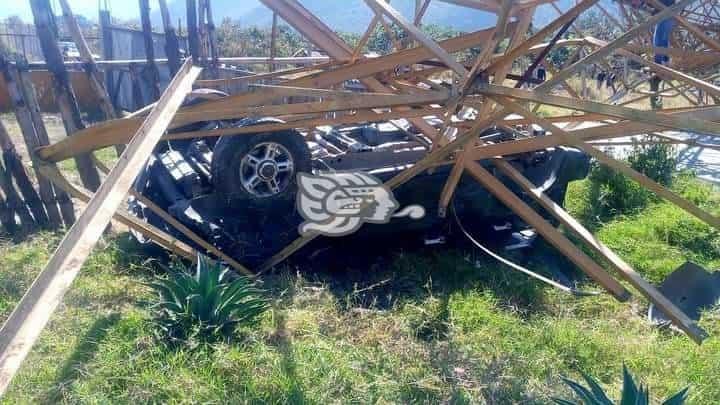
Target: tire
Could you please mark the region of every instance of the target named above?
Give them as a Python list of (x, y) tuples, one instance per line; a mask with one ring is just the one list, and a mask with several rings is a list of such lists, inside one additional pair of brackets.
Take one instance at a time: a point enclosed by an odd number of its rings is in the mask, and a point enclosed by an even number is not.
[[(311, 172), (311, 153), (303, 137), (297, 131), (288, 130), (279, 132), (223, 137), (217, 142), (213, 154), (211, 169), (212, 179), (216, 192), (235, 197), (248, 198), (255, 200), (294, 200), (297, 191), (296, 176), (298, 172)], [(274, 182), (277, 187), (271, 186), (274, 180), (263, 181), (255, 188), (249, 186), (248, 176), (252, 176), (251, 160), (257, 161), (257, 153), (273, 144), (278, 158), (281, 162), (291, 161), (291, 170), (280, 172), (280, 164), (275, 164), (276, 177), (278, 181)], [(259, 166), (263, 168), (268, 165), (273, 166), (272, 160), (261, 160)], [(263, 170), (257, 169), (258, 176), (265, 174)], [(288, 168), (285, 163), (282, 170)]]
[[(214, 89), (206, 89), (202, 88), (193, 90), (185, 99), (181, 106), (188, 107), (199, 105), (211, 101), (220, 99), (228, 96), (228, 94)], [(187, 124), (181, 127), (175, 128), (169, 131), (170, 134), (174, 133), (191, 132), (215, 129), (220, 126), (221, 121), (200, 121)], [(194, 140), (192, 139), (183, 139), (179, 140), (166, 141), (172, 148), (184, 152), (187, 148)], [(161, 142), (158, 150), (165, 150), (165, 142)], [(213, 138), (206, 138), (209, 143)]]

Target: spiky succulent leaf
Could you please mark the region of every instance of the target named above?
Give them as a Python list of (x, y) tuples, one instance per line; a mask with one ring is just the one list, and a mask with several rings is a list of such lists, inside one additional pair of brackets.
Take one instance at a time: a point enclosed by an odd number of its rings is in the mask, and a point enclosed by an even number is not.
[(640, 405), (640, 392), (635, 382), (633, 377), (625, 365), (623, 365), (623, 383), (622, 394), (621, 398), (620, 405)]
[(563, 378), (563, 381), (572, 389), (575, 394), (579, 397), (583, 404), (590, 405), (597, 405), (604, 404), (601, 402), (597, 401), (591, 391), (584, 387), (580, 384), (567, 378)]
[(604, 405), (613, 405), (613, 403), (606, 394), (603, 389), (595, 379), (586, 373), (582, 372), (582, 375), (597, 402)]
[(646, 387), (641, 384), (639, 388), (639, 395), (637, 404), (640, 405), (649, 405), (650, 403), (650, 399), (649, 388)]
[[(613, 401), (609, 399), (604, 390), (594, 378), (585, 373), (582, 373), (588, 388), (574, 381), (564, 378), (562, 379), (572, 390), (580, 400), (580, 404), (587, 405), (612, 405)], [(623, 388), (621, 396), (620, 405), (648, 405), (651, 403), (649, 389), (642, 384), (638, 385), (629, 371), (627, 367), (623, 366)], [(683, 405), (687, 397), (688, 389), (687, 387), (666, 400), (661, 405)], [(564, 405), (577, 404), (573, 400), (558, 398), (552, 398), (556, 404)]]
[(179, 269), (175, 262), (172, 267), (175, 271), (169, 271), (168, 276), (149, 284), (158, 294), (159, 300), (151, 306), (156, 312), (157, 322), (164, 335), (172, 340), (190, 340), (196, 337), (206, 340), (227, 339), (238, 325), (251, 324), (268, 308), (267, 300), (263, 298), (264, 292), (254, 286), (252, 280), (242, 277), (230, 280), (229, 269), (205, 257), (200, 256), (192, 273), (185, 269)]
[(666, 399), (662, 402), (662, 405), (683, 405), (687, 399), (688, 391), (689, 391), (689, 387), (685, 387), (685, 388), (677, 393)]

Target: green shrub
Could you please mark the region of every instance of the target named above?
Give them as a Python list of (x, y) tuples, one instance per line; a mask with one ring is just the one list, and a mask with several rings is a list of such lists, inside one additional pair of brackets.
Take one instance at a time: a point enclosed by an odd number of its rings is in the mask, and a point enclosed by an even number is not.
[[(604, 219), (620, 214), (625, 214), (633, 212), (644, 207), (654, 198), (652, 193), (638, 183), (611, 168), (595, 163), (591, 169), (589, 177), (591, 184), (590, 198), (593, 203), (590, 215), (597, 218)], [(636, 142), (627, 157), (627, 162), (632, 168), (664, 186), (671, 186), (676, 165), (676, 155), (671, 145), (663, 144), (642, 145)]]
[(230, 280), (230, 269), (222, 266), (206, 257), (199, 255), (193, 275), (189, 269), (177, 264), (172, 266), (167, 278), (161, 278), (149, 285), (158, 293), (159, 301), (153, 305), (155, 318), (160, 330), (160, 336), (172, 342), (198, 343), (198, 341), (209, 342), (229, 339), (234, 332), (237, 326), (253, 324), (268, 307), (268, 301), (262, 297), (263, 292), (255, 287), (250, 279), (243, 276)]
[(650, 192), (645, 189), (639, 184), (630, 179), (623, 174), (605, 166), (594, 163), (590, 172), (589, 179), (591, 183), (591, 202), (592, 216), (602, 218), (608, 218), (620, 214), (629, 213), (644, 207), (650, 200), (652, 196)]
[[(637, 171), (644, 174), (651, 179), (665, 186), (670, 186), (677, 166), (677, 158), (675, 150), (673, 146), (669, 144), (642, 144), (636, 143), (633, 148), (627, 159), (631, 167)], [(647, 141), (657, 140), (652, 137), (647, 137)]]
[[(595, 379), (584, 373), (582, 373), (584, 379), (588, 386), (586, 387), (579, 383), (566, 378), (562, 378), (571, 389), (582, 405), (611, 405), (616, 404), (608, 396)], [(649, 389), (641, 384), (637, 386), (634, 379), (625, 366), (623, 366), (623, 385), (619, 404), (624, 405), (648, 405), (651, 403), (650, 398)], [(661, 405), (680, 405), (684, 404), (687, 398), (688, 387), (687, 387), (664, 400)], [(555, 403), (562, 405), (574, 405), (578, 403), (572, 400), (558, 398), (554, 398)]]

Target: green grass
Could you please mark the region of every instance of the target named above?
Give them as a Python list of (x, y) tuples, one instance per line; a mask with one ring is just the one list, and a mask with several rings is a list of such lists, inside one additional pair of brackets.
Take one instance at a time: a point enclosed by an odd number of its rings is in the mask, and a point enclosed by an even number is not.
[[(219, 344), (192, 350), (170, 349), (155, 340), (147, 302), (153, 296), (143, 283), (152, 278), (153, 267), (122, 234), (93, 254), (14, 381), (4, 402), (10, 404), (36, 402), (106, 403), (187, 402), (296, 403), (439, 403), (547, 403), (552, 395), (569, 394), (559, 376), (579, 377), (578, 369), (591, 373), (617, 395), (623, 362), (660, 398), (690, 384), (690, 403), (709, 404), (720, 398), (720, 313), (708, 311), (701, 324), (713, 336), (700, 347), (674, 331), (657, 329), (645, 323), (646, 302), (636, 297), (629, 303), (618, 303), (606, 295), (587, 298), (573, 298), (488, 261), (476, 269), (460, 251), (434, 251), (421, 254), (397, 252), (393, 260), (367, 272), (348, 272), (336, 267), (301, 273), (291, 268), (263, 280), (273, 299), (273, 309), (266, 313), (258, 329), (240, 330), (233, 344)], [(652, 281), (658, 282), (686, 259), (714, 268), (720, 264), (719, 235), (678, 209), (658, 201), (636, 213), (601, 223), (585, 218), (599, 236)], [(21, 244), (0, 244), (0, 318), (4, 320), (47, 259), (59, 236), (41, 234)], [(711, 211), (720, 212), (720, 193), (685, 176), (678, 181), (674, 189)], [(588, 183), (584, 181), (572, 184), (567, 207), (581, 219), (587, 210)], [(535, 257), (535, 267), (544, 260)], [(584, 289), (598, 288), (588, 283)], [(543, 247), (535, 252), (547, 254)]]

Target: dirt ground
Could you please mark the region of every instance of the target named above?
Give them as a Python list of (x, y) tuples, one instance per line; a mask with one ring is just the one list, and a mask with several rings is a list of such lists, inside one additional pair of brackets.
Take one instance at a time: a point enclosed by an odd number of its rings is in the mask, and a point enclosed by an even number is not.
[[(17, 149), (24, 159), (28, 159), (29, 157), (28, 152), (25, 146), (20, 128), (13, 114), (0, 114), (0, 120), (5, 126), (14, 142)], [(55, 142), (66, 136), (66, 134), (61, 117), (56, 114), (46, 114), (42, 116), (51, 141), (51, 142)]]
[[(21, 156), (27, 167), (31, 167), (28, 151), (24, 142), (20, 128), (14, 115), (5, 113), (0, 115), (0, 120), (7, 130), (18, 152)], [(51, 143), (55, 143), (66, 137), (66, 132), (61, 118), (59, 114), (43, 114), (43, 120)], [(77, 184), (80, 184), (74, 160), (70, 159), (59, 163), (60, 169), (66, 174), (67, 178)], [(114, 151), (108, 150), (103, 150), (96, 154), (97, 157), (111, 166), (114, 161), (116, 156)], [(34, 176), (35, 172), (29, 169), (29, 175)]]

